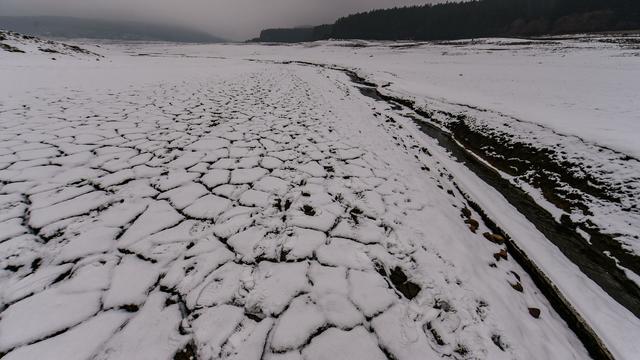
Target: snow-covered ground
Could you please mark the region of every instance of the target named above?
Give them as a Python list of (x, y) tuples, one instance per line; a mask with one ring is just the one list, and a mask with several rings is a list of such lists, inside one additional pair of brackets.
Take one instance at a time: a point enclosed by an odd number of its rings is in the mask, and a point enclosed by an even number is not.
[[(624, 37), (593, 36), (539, 41), (505, 39), (484, 39), (437, 43), (395, 43), (356, 41), (322, 42), (300, 45), (278, 46), (247, 45), (233, 46), (188, 46), (180, 49), (170, 46), (157, 45), (138, 52), (160, 53), (180, 55), (186, 52), (192, 56), (218, 56), (286, 61), (292, 60), (334, 65), (355, 70), (359, 75), (380, 86), (381, 92), (413, 101), (426, 111), (463, 114), (469, 127), (504, 141), (514, 141), (544, 152), (552, 150), (548, 160), (568, 169), (572, 183), (586, 181), (577, 187), (546, 168), (536, 175), (526, 172), (517, 177), (513, 182), (535, 182), (534, 176), (557, 178), (555, 191), (563, 191), (561, 202), (577, 202), (568, 213), (576, 223), (593, 224), (603, 232), (616, 235), (624, 248), (640, 256), (640, 145), (637, 138), (640, 133), (640, 111), (637, 104), (640, 91), (640, 36), (631, 35)], [(543, 198), (544, 191), (531, 191), (534, 197)], [(549, 211), (557, 212), (552, 204), (546, 204)]]
[[(461, 359), (586, 359), (587, 351), (522, 268), (512, 258), (499, 236), (494, 236), (461, 194), (466, 192), (525, 249), (565, 295), (618, 359), (632, 359), (639, 351), (640, 321), (587, 278), (496, 192), (455, 161), (411, 121), (386, 104), (362, 95), (343, 72), (318, 67), (273, 62), (297, 59), (360, 68), (375, 81), (386, 81), (385, 71), (398, 82), (383, 89), (411, 97), (437, 100), (443, 108), (455, 102), (486, 106), (486, 97), (502, 97), (500, 92), (468, 87), (468, 99), (457, 91), (467, 85), (460, 78), (492, 78), (490, 73), (468, 71), (438, 85), (408, 63), (423, 57), (444, 69), (448, 54), (430, 60), (420, 51), (439, 53), (438, 47), (395, 49), (385, 46), (355, 48), (341, 43), (305, 46), (125, 44), (84, 45), (104, 58), (86, 52), (52, 57), (32, 46), (23, 53), (0, 51), (0, 355), (5, 359), (178, 359), (196, 355), (198, 359), (414, 359), (447, 357)], [(479, 45), (472, 55), (494, 61), (509, 61)], [(525, 121), (538, 122), (510, 100), (521, 98), (505, 89), (504, 104), (521, 110)], [(630, 140), (620, 131), (613, 139), (607, 146)], [(616, 149), (635, 155), (632, 142)], [(545, 54), (553, 64), (567, 54)], [(587, 110), (590, 127), (599, 119)], [(632, 113), (634, 104), (617, 105)], [(631, 96), (623, 85), (619, 97)], [(508, 108), (491, 109), (506, 115)], [(545, 102), (547, 95), (530, 100)], [(557, 105), (551, 111), (569, 111)], [(596, 53), (610, 50), (585, 48)]]
[(101, 57), (99, 54), (88, 51), (76, 45), (72, 45), (39, 38), (10, 31), (0, 30), (0, 51), (12, 53), (36, 54), (39, 56), (50, 55), (49, 59), (54, 60), (56, 55), (76, 57), (93, 57), (97, 58)]

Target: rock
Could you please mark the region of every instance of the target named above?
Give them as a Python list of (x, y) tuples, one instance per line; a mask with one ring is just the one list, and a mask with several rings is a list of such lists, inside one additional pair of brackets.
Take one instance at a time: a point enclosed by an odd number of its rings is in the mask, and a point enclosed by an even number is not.
[(506, 249), (503, 249), (498, 252), (499, 253), (494, 253), (493, 255), (496, 261), (498, 261), (501, 259), (508, 260), (508, 253)]
[(476, 233), (477, 229), (479, 228), (479, 224), (477, 220), (470, 218), (466, 220), (465, 219), (465, 223), (469, 225), (469, 229), (474, 233)]
[(516, 282), (515, 284), (510, 283), (511, 287), (515, 290), (519, 292), (523, 292), (523, 287), (520, 282)]
[(505, 241), (504, 237), (498, 234), (496, 234), (487, 232), (482, 235), (486, 238), (486, 239), (494, 243), (499, 244), (503, 244)]
[(541, 314), (541, 310), (537, 308), (528, 308), (529, 314), (533, 317), (537, 319), (539, 318)]

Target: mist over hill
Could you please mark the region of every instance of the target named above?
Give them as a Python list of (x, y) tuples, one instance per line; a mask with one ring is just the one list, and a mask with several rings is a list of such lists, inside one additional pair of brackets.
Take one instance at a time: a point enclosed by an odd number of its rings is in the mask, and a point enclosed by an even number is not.
[(226, 40), (204, 32), (179, 26), (140, 22), (108, 20), (87, 19), (70, 17), (44, 16), (0, 16), (0, 29), (4, 29), (37, 36), (59, 38), (80, 38), (126, 40), (161, 41), (196, 43), (206, 43), (222, 42)]

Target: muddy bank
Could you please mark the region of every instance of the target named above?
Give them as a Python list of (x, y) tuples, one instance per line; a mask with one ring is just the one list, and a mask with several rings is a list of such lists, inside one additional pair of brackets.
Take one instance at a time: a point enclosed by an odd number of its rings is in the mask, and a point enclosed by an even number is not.
[[(355, 72), (342, 70), (357, 84), (362, 94), (379, 101), (385, 101), (394, 108), (409, 108), (417, 115), (412, 118), (424, 133), (437, 140), (440, 145), (449, 151), (452, 157), (462, 163), (484, 181), (497, 190), (549, 240), (553, 243), (586, 275), (600, 286), (614, 299), (640, 318), (640, 289), (616, 264), (615, 260), (605, 254), (605, 250), (620, 259), (631, 269), (637, 270), (640, 263), (637, 257), (627, 251), (610, 235), (600, 233), (595, 227), (579, 226), (589, 233), (594, 244), (590, 244), (577, 232), (578, 225), (563, 217), (563, 221), (559, 222), (527, 193), (504, 178), (495, 169), (479, 160), (477, 156), (500, 169), (517, 164), (509, 173), (530, 171), (533, 166), (541, 170), (533, 176), (550, 198), (565, 201), (568, 206), (581, 206), (580, 201), (559, 191), (559, 184), (545, 180), (545, 172), (550, 168), (562, 173), (562, 164), (544, 164), (550, 160), (550, 154), (543, 151), (532, 153), (524, 145), (515, 151), (512, 146), (483, 148), (485, 140), (487, 144), (496, 144), (496, 140), (479, 133), (475, 133), (460, 121), (453, 121), (446, 131), (432, 122), (431, 114), (418, 108), (412, 101), (383, 95), (375, 86), (358, 76)], [(501, 234), (507, 239), (506, 244), (513, 257), (529, 274), (554, 307), (580, 339), (594, 359), (614, 359), (599, 337), (553, 283), (516, 243), (485, 214), (480, 206), (467, 197), (471, 207), (482, 215), (484, 222), (496, 233)], [(605, 188), (596, 182), (590, 184), (588, 180), (573, 181), (573, 177), (565, 171), (562, 178), (573, 183), (578, 187), (611, 201), (617, 201)], [(489, 148), (492, 152), (494, 161), (490, 161)], [(509, 159), (501, 163), (498, 159)], [(531, 166), (522, 166), (530, 162)], [(526, 158), (532, 154), (531, 159)]]
[[(437, 140), (439, 144), (450, 152), (452, 156), (497, 190), (515, 207), (588, 276), (602, 287), (608, 294), (640, 318), (640, 288), (616, 265), (616, 261), (605, 253), (606, 251), (619, 260), (620, 265), (640, 274), (640, 258), (624, 249), (612, 235), (602, 233), (596, 228), (587, 224), (575, 224), (567, 217), (563, 217), (561, 222), (557, 222), (549, 212), (541, 206), (527, 193), (504, 178), (497, 171), (475, 158), (478, 156), (496, 168), (510, 175), (526, 175), (534, 186), (541, 189), (548, 200), (560, 208), (585, 207), (578, 195), (563, 188), (563, 182), (599, 198), (613, 202), (620, 201), (614, 194), (616, 189), (611, 189), (589, 176), (581, 178), (569, 172), (572, 164), (554, 162), (551, 150), (540, 150), (522, 143), (512, 143), (504, 142), (473, 130), (461, 119), (444, 124), (438, 124), (447, 128), (450, 132), (445, 131), (431, 122), (432, 118), (431, 114), (416, 107), (412, 101), (388, 96), (383, 94), (352, 72), (346, 73), (360, 86), (361, 93), (377, 100), (389, 102), (393, 106), (402, 106), (410, 108), (417, 114), (413, 119), (424, 133)], [(578, 227), (591, 235), (591, 245), (578, 232)]]
[[(485, 182), (498, 191), (550, 241), (560, 249), (564, 255), (579, 267), (581, 271), (596, 283), (616, 301), (640, 318), (640, 288), (621, 270), (607, 253), (622, 259), (629, 269), (638, 269), (638, 258), (623, 249), (621, 245), (613, 236), (599, 232), (593, 224), (574, 224), (565, 217), (559, 222), (527, 193), (504, 177), (496, 170), (516, 164), (520, 166), (505, 173), (526, 173), (529, 153), (524, 147), (515, 152), (521, 155), (515, 159), (500, 163), (497, 159), (509, 159), (513, 154), (512, 145), (493, 146), (492, 150), (497, 152), (492, 163), (483, 142), (496, 144), (496, 140), (480, 132), (473, 133), (472, 129), (461, 123), (462, 119), (453, 114), (444, 114), (451, 117), (450, 128), (443, 123), (433, 118), (433, 114), (418, 107), (413, 101), (382, 94), (379, 86), (361, 77), (354, 71), (337, 66), (299, 61), (265, 61), (273, 63), (313, 66), (342, 72), (348, 76), (360, 93), (375, 100), (384, 102), (394, 110), (411, 110), (412, 118), (424, 133), (437, 140), (440, 145), (449, 151), (452, 157), (463, 164)], [(496, 223), (486, 215), (481, 207), (466, 195), (467, 201), (494, 233), (503, 235), (509, 252), (530, 276), (558, 313), (577, 336), (594, 359), (613, 359), (612, 355), (600, 338), (551, 280), (517, 244), (511, 236), (498, 227)], [(535, 164), (542, 174), (535, 174), (539, 185), (544, 185), (550, 198), (569, 207), (581, 208), (580, 199), (558, 190), (558, 185), (544, 179), (544, 173), (550, 169), (565, 173), (562, 178), (572, 182), (578, 187), (609, 201), (616, 201), (615, 195), (598, 182), (574, 181), (569, 171), (565, 171), (566, 164), (545, 165), (553, 153), (542, 151), (535, 154)], [(580, 234), (580, 230), (587, 232), (598, 245), (590, 245)], [(261, 62), (266, 60), (249, 60)], [(408, 116), (404, 111), (402, 116)]]
[[(640, 288), (626, 276), (625, 272), (618, 267), (615, 260), (605, 253), (608, 252), (621, 262), (620, 264), (635, 272), (640, 272), (640, 259), (624, 249), (611, 235), (600, 233), (597, 229), (580, 224), (580, 227), (591, 235), (591, 243), (587, 242), (578, 232), (578, 224), (573, 224), (568, 217), (563, 217), (561, 222), (557, 222), (551, 214), (537, 203), (530, 195), (504, 178), (500, 174), (477, 159), (474, 155), (478, 155), (493, 165), (498, 161), (491, 162), (492, 156), (487, 156), (487, 150), (481, 151), (480, 146), (486, 136), (463, 130), (468, 128), (456, 123), (454, 131), (449, 135), (439, 128), (417, 118), (416, 122), (422, 131), (438, 140), (439, 144), (451, 152), (454, 158), (463, 163), (484, 181), (496, 189), (550, 241), (560, 249), (566, 257), (579, 267), (581, 271), (594, 281), (614, 299), (640, 318)], [(515, 146), (510, 149), (506, 147), (502, 153), (505, 159), (510, 153), (512, 161), (524, 161), (528, 148)], [(554, 192), (553, 181), (544, 179), (544, 170), (536, 176), (543, 191), (554, 196), (561, 196)], [(545, 161), (545, 157), (532, 152), (530, 169)], [(471, 149), (467, 148), (466, 144), (473, 145)]]
[[(473, 129), (466, 123), (463, 116), (457, 121), (451, 122), (446, 126), (456, 140), (473, 153), (480, 156), (494, 167), (531, 185), (540, 190), (545, 199), (559, 208), (567, 212), (577, 209), (589, 215), (590, 211), (584, 198), (585, 194), (607, 202), (620, 203), (623, 195), (631, 190), (624, 188), (623, 184), (606, 184), (582, 169), (582, 165), (558, 159), (554, 151), (534, 147), (522, 142), (510, 141), (505, 138), (496, 138)], [(591, 252), (599, 253), (608, 259), (604, 260), (607, 266), (615, 266), (615, 261), (606, 255), (606, 251), (618, 260), (620, 265), (640, 275), (640, 258), (622, 247), (621, 243), (615, 239), (615, 235), (603, 233), (593, 224), (585, 222), (573, 223), (569, 216), (562, 216), (561, 223), (554, 226), (560, 226), (562, 233), (570, 233), (578, 227), (591, 236), (590, 244), (580, 237), (571, 240), (576, 244), (566, 250), (580, 253), (575, 256), (586, 256), (593, 257), (593, 261), (602, 261)], [(632, 213), (637, 208), (622, 210)], [(639, 312), (633, 312), (639, 317)]]

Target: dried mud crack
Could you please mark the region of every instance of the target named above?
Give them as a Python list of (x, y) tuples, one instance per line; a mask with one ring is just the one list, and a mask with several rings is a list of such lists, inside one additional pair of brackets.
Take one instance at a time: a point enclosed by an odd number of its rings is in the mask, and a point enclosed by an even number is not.
[(3, 360), (57, 357), (88, 359), (349, 359), (488, 358), (584, 358), (589, 356), (533, 280), (515, 260), (508, 241), (496, 241), (499, 232), (465, 196), (441, 164), (431, 160), (430, 151), (397, 137), (391, 110), (361, 95), (341, 72), (292, 64), (272, 64), (208, 59), (220, 66), (198, 80), (168, 80), (116, 90), (70, 90), (35, 95), (29, 106), (0, 105), (0, 229), (0, 352)]
[[(640, 317), (640, 288), (618, 265), (640, 274), (640, 259), (617, 240), (615, 235), (603, 233), (591, 222), (573, 223), (568, 216), (563, 216), (559, 222), (529, 195), (499, 174), (496, 168), (512, 176), (519, 176), (541, 190), (547, 200), (561, 209), (569, 211), (577, 209), (589, 214), (589, 207), (583, 203), (582, 193), (608, 202), (621, 203), (621, 195), (634, 197), (638, 194), (626, 184), (605, 184), (585, 173), (585, 169), (576, 164), (556, 160), (554, 151), (535, 148), (503, 138), (492, 137), (486, 133), (471, 129), (465, 122), (465, 117), (444, 112), (439, 112), (440, 117), (445, 116), (455, 121), (443, 122), (434, 118), (433, 113), (418, 108), (413, 101), (384, 94), (377, 89), (377, 85), (366, 80), (353, 71), (335, 67), (328, 68), (345, 72), (358, 87), (360, 93), (375, 100), (389, 103), (392, 110), (410, 109), (416, 115), (408, 114), (424, 133), (435, 139), (454, 157), (499, 192), (552, 242), (590, 278), (598, 284), (613, 298), (632, 312), (635, 316)], [(529, 274), (538, 286), (581, 339), (593, 357), (600, 359), (614, 359), (603, 342), (581, 315), (543, 272), (516, 243), (509, 240), (506, 244), (509, 251)], [(481, 207), (460, 190), (474, 210), (480, 214), (486, 225), (506, 239), (511, 239), (483, 211)], [(496, 261), (507, 256), (506, 251), (494, 254)], [(534, 318), (540, 315), (537, 308), (529, 311)], [(578, 229), (590, 235), (590, 241), (586, 241)], [(636, 204), (632, 204), (626, 211), (637, 212)], [(639, 162), (635, 158), (623, 157), (623, 161)], [(522, 291), (521, 285), (516, 283), (513, 288)], [(325, 66), (302, 62), (306, 65)], [(470, 225), (473, 231), (477, 225)]]

